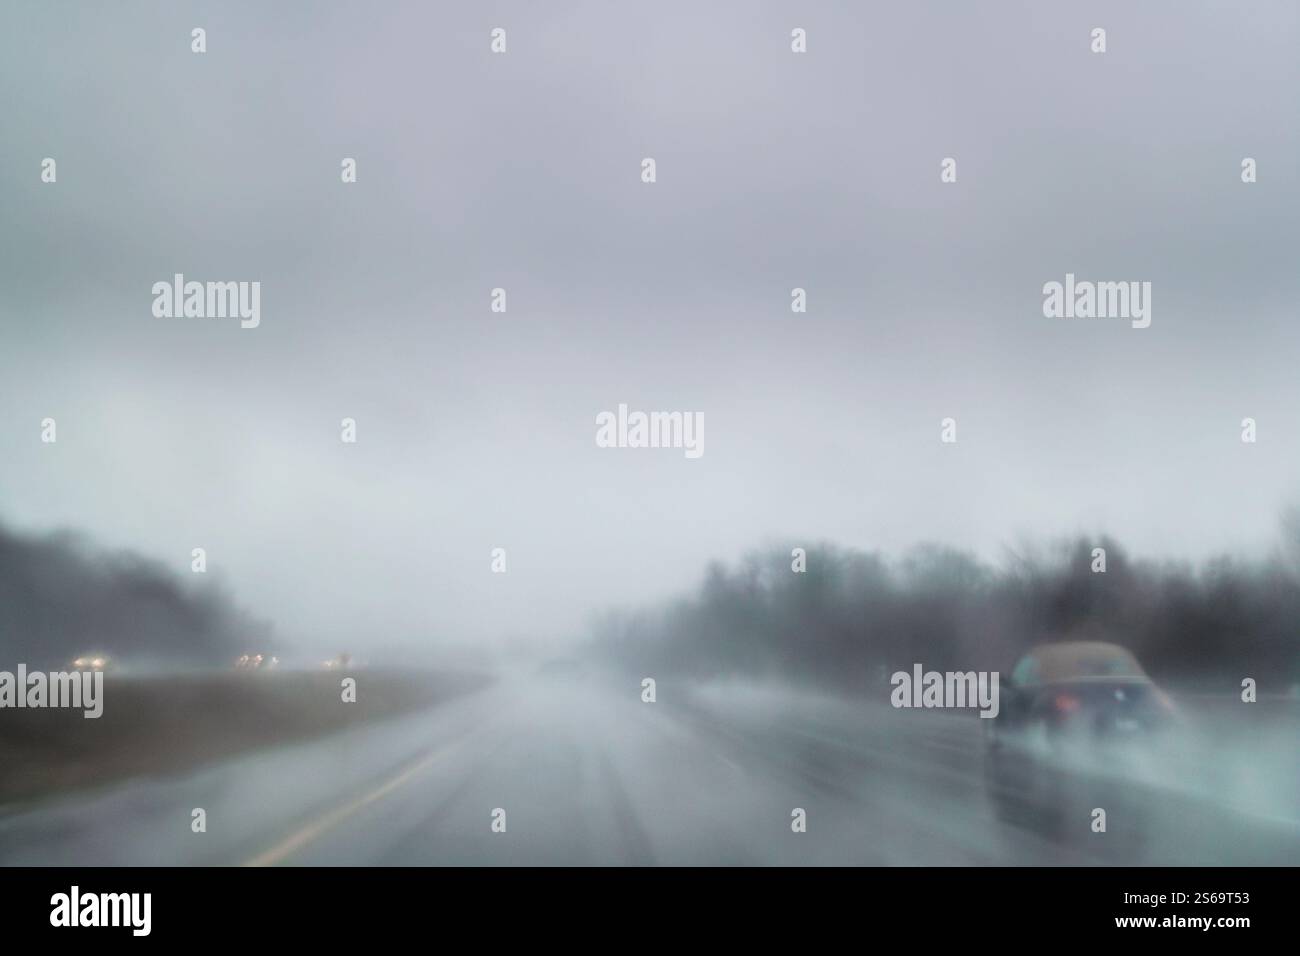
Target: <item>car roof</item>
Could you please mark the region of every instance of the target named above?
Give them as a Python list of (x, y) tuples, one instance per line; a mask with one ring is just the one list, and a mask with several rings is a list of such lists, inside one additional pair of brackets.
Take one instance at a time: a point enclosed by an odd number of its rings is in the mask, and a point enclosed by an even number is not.
[(1112, 643), (1096, 641), (1079, 641), (1046, 644), (1033, 648), (1018, 663), (1013, 674), (1013, 682), (1019, 684), (1038, 684), (1069, 680), (1105, 678), (1133, 678), (1146, 679), (1146, 674), (1134, 655), (1127, 649)]

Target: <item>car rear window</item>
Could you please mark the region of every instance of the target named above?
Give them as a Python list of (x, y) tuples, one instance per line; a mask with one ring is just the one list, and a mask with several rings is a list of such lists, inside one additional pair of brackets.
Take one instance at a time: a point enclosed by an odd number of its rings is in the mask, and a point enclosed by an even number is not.
[(1126, 649), (1115, 647), (1063, 644), (1045, 646), (1021, 658), (1012, 673), (1012, 684), (1019, 686), (1092, 677), (1144, 677), (1144, 672), (1134, 657)]

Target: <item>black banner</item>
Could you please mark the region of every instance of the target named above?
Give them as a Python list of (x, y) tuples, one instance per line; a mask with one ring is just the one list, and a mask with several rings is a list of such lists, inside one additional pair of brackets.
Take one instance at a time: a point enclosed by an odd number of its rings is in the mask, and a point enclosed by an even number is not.
[(1131, 935), (1159, 939), (1211, 938), (1224, 944), (1294, 932), (1296, 894), (1294, 869), (668, 869), (231, 869), (39, 869), (0, 871), (6, 938), (41, 937), (52, 942), (75, 931), (79, 940), (177, 943), (280, 939), (297, 943), (383, 942), (431, 931), (447, 942), (463, 933), (492, 944), (515, 937), (532, 942), (567, 940), (676, 939), (760, 942), (783, 928), (809, 937), (846, 933), (857, 939), (921, 933), (925, 941), (983, 941), (1031, 932), (1065, 940)]

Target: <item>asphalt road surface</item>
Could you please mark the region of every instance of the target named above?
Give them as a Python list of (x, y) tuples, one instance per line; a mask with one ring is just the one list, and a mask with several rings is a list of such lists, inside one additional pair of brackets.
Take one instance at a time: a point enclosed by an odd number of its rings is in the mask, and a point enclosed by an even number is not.
[[(819, 864), (954, 865), (1019, 864), (1300, 864), (1300, 792), (1293, 727), (1202, 737), (1137, 776), (1091, 774), (1059, 780), (1049, 823), (1028, 807), (999, 805), (985, 779), (981, 719), (749, 688), (691, 689), (661, 680), (656, 703), (642, 703), (639, 681), (618, 677), (555, 678), (527, 674), (501, 680), (486, 690), (415, 715), (300, 745), (245, 755), (182, 777), (142, 779), (0, 815), (0, 864), (490, 865)], [(1093, 832), (1093, 808), (1107, 811), (1106, 832)], [(791, 830), (796, 807), (806, 812), (806, 833)], [(198, 807), (206, 814), (206, 832), (193, 832)]]

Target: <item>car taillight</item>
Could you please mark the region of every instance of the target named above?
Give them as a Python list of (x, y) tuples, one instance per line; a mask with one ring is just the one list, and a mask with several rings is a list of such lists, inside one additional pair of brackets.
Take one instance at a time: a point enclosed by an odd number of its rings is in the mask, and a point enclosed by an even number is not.
[(1056, 710), (1061, 713), (1072, 713), (1078, 710), (1080, 706), (1080, 701), (1078, 697), (1068, 694), (1058, 694), (1054, 700), (1054, 705)]

